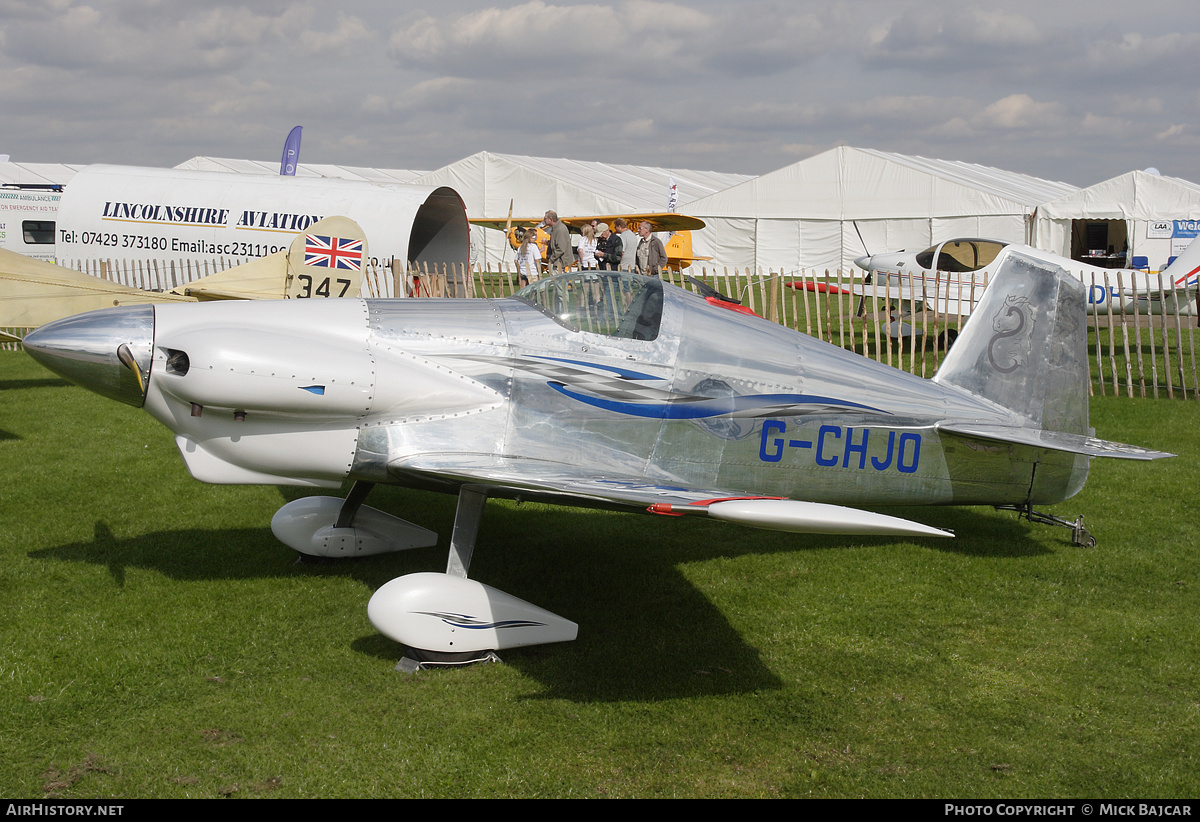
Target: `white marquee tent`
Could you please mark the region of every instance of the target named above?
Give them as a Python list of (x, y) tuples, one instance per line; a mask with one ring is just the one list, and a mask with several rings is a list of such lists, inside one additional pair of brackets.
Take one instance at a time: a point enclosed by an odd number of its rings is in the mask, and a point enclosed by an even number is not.
[[(598, 162), (519, 156), (481, 152), (411, 180), (415, 184), (452, 186), (465, 200), (468, 217), (506, 219), (511, 201), (514, 218), (539, 217), (551, 209), (562, 216), (667, 211), (670, 181), (677, 183), (678, 212), (690, 214), (688, 202), (751, 179), (749, 175), (611, 164)], [(474, 261), (487, 266), (514, 256), (500, 232), (476, 228), (472, 235)]]
[[(715, 265), (780, 271), (854, 269), (853, 260), (864, 253), (921, 248), (952, 237), (979, 236), (1032, 244), (1061, 255), (1079, 257), (1095, 250), (1148, 258), (1151, 269), (1160, 268), (1195, 236), (1200, 213), (1200, 185), (1139, 170), (1084, 188), (978, 165), (923, 158), (850, 147), (839, 147), (762, 176), (648, 167), (480, 152), (434, 171), (300, 164), (298, 175), (452, 187), (463, 196), (469, 217), (505, 218), (511, 204), (516, 218), (538, 217), (548, 209), (571, 215), (667, 210), (670, 181), (678, 184), (677, 210), (704, 219), (709, 226), (694, 235), (695, 253), (714, 257)], [(81, 165), (0, 163), (0, 183), (64, 185)], [(194, 157), (177, 168), (277, 174), (277, 162)], [(473, 230), (473, 259), (488, 266), (513, 257), (499, 231)]]
[(0, 162), (0, 185), (27, 186), (64, 186), (85, 164), (36, 163), (20, 163), (7, 161)]
[[(413, 179), (428, 172), (415, 170), (370, 168), (323, 164), (310, 164), (302, 163), (297, 165), (296, 176), (305, 177), (322, 177), (383, 183), (411, 183)], [(197, 156), (177, 165), (176, 169), (211, 171), (248, 174), (262, 174), (279, 175), (279, 161), (258, 161)]]
[[(650, 167), (480, 152), (434, 171), (416, 171), (299, 163), (296, 175), (452, 187), (463, 197), (468, 217), (504, 219), (508, 215), (511, 202), (515, 218), (541, 217), (547, 209), (565, 216), (667, 210), (670, 181), (677, 183), (677, 211), (689, 213), (685, 203), (753, 178), (749, 175)], [(195, 157), (175, 168), (246, 173), (278, 174), (278, 162)], [(476, 227), (472, 229), (472, 261), (488, 266), (514, 257), (501, 233)]]
[(687, 204), (685, 212), (705, 220), (709, 227), (694, 236), (694, 251), (724, 266), (788, 272), (818, 270), (856, 271), (852, 261), (865, 253), (924, 248), (934, 242), (962, 236), (995, 238), (1016, 242), (1029, 242), (1032, 217), (1037, 205), (1078, 190), (1075, 186), (968, 163), (928, 159), (857, 148), (839, 147)]
[(1040, 248), (1070, 258), (1085, 259), (1090, 252), (1107, 252), (1110, 247), (1119, 256), (1128, 248), (1129, 258), (1146, 258), (1133, 263), (1141, 268), (1143, 262), (1152, 270), (1160, 270), (1197, 236), (1196, 220), (1200, 220), (1200, 185), (1182, 179), (1162, 176), (1146, 171), (1133, 171), (1045, 203), (1037, 209), (1035, 224), (1035, 244)]

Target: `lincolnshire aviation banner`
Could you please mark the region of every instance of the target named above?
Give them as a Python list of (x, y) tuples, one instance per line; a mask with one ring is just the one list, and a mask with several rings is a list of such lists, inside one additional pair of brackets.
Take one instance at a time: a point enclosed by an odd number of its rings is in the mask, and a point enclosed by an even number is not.
[[(166, 225), (227, 226), (232, 210), (207, 207), (141, 204), (108, 201), (104, 205), (101, 218), (105, 220), (125, 221)], [(323, 218), (319, 215), (243, 210), (234, 228), (245, 228), (290, 231), (301, 231)]]

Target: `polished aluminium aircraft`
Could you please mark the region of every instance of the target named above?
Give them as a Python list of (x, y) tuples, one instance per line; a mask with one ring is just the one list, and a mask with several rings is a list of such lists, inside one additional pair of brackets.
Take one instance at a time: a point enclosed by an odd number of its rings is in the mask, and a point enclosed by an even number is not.
[(874, 282), (855, 285), (854, 292), (867, 297), (875, 296), (908, 306), (928, 302), (932, 308), (949, 316), (967, 316), (982, 294), (984, 287), (1011, 254), (1021, 254), (1072, 272), (1086, 287), (1086, 305), (1088, 313), (1137, 313), (1142, 315), (1178, 312), (1186, 317), (1195, 314), (1200, 272), (1200, 243), (1192, 242), (1176, 260), (1159, 275), (1136, 269), (1104, 269), (1027, 246), (989, 239), (955, 238), (914, 253), (898, 252), (867, 255), (856, 259), (856, 265), (868, 272)]
[(857, 507), (924, 504), (1011, 505), (1028, 518), (1070, 525), (1078, 542), (1092, 541), (1080, 523), (1050, 517), (1032, 508), (1068, 499), (1083, 486), (1092, 456), (1151, 459), (1170, 455), (1095, 439), (1088, 423), (1083, 288), (1076, 279), (1025, 255), (1011, 253), (934, 380), (923, 380), (737, 310), (717, 296), (703, 297), (651, 278), (620, 272), (591, 272), (544, 278), (508, 299), (291, 301), (135, 306), (70, 317), (29, 334), (24, 346), (37, 360), (69, 379), (119, 401), (142, 407), (174, 432), (180, 453), (194, 477), (207, 482), (337, 487), (346, 479), (355, 482), (346, 499), (314, 495), (289, 502), (272, 519), (275, 536), (303, 555), (348, 557), (436, 544), (437, 534), (362, 504), (375, 482), (454, 492), (459, 498), (445, 573), (409, 574), (381, 586), (367, 609), (376, 628), (405, 646), (412, 660), (475, 660), (503, 648), (574, 639), (576, 624), (477, 582), (467, 575), (485, 501), (497, 497), (712, 518), (780, 531), (949, 537), (948, 531)]

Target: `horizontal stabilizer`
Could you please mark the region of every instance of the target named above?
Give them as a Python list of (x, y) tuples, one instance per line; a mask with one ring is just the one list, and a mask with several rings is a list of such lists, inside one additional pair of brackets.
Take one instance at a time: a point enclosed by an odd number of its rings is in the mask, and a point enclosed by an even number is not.
[(251, 260), (235, 267), (193, 281), (175, 291), (197, 300), (242, 300), (326, 297), (360, 297), (363, 273), (369, 260), (369, 252), (364, 232), (356, 222), (346, 217), (332, 216), (316, 222), (293, 240), (287, 250)]
[(940, 432), (1005, 443), (1037, 447), (1094, 457), (1107, 457), (1138, 460), (1150, 460), (1176, 456), (1173, 454), (1066, 432), (1048, 431), (1031, 428), (940, 423), (936, 426)]

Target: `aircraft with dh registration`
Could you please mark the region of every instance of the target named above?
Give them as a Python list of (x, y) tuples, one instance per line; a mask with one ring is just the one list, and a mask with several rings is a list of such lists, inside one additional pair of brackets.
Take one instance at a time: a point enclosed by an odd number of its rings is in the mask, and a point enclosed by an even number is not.
[(867, 298), (877, 297), (906, 308), (925, 305), (947, 316), (968, 316), (986, 286), (1011, 253), (1028, 256), (1073, 273), (1085, 286), (1087, 312), (1093, 314), (1162, 314), (1195, 315), (1200, 275), (1200, 243), (1192, 242), (1160, 275), (1137, 269), (1107, 269), (1062, 257), (1033, 247), (991, 239), (955, 237), (915, 253), (901, 251), (862, 256), (854, 262), (869, 275), (868, 279), (853, 286), (854, 293)]

